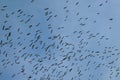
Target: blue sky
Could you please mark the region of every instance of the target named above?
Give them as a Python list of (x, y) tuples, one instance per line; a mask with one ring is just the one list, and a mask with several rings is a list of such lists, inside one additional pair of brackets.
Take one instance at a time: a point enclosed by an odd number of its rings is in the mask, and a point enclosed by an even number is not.
[[(33, 0), (0, 0), (0, 71), (1, 75), (0, 76), (0, 80), (29, 80), (29, 75), (33, 77), (30, 80), (40, 80), (44, 78), (47, 80), (120, 80), (119, 70), (120, 66), (119, 67), (120, 39), (119, 31), (120, 29), (120, 13), (119, 9), (120, 5), (120, 0), (34, 0), (31, 2)], [(22, 73), (21, 71), (24, 66), (25, 71)], [(63, 60), (67, 55), (67, 59)], [(9, 28), (8, 31), (4, 29)], [(35, 71), (35, 66), (35, 64), (37, 68)], [(48, 45), (50, 47), (47, 49)], [(72, 71), (70, 72), (70, 68)], [(12, 34), (9, 36), (7, 35)], [(47, 16), (44, 15), (47, 14)]]

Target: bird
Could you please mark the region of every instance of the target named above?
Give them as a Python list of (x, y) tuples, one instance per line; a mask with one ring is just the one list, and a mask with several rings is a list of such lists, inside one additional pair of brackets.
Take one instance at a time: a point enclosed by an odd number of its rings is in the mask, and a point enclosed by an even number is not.
[[(119, 20), (120, 16), (118, 10), (115, 8), (120, 6), (115, 4), (117, 2), (108, 0), (98, 1), (89, 1), (79, 0), (75, 1), (73, 0), (47, 1), (31, 0), (25, 1), (19, 0), (21, 1), (12, 2), (16, 5), (11, 5), (11, 2), (7, 0), (8, 1), (0, 1), (0, 18), (1, 16), (0, 23), (1, 26), (0, 29), (0, 79), (5, 80), (9, 79), (10, 80), (16, 80), (14, 79), (23, 80), (101, 80), (99, 79), (106, 80), (119, 80), (120, 76), (120, 66), (118, 65), (119, 61), (120, 52), (119, 45)], [(109, 15), (107, 15), (108, 13), (109, 11)]]

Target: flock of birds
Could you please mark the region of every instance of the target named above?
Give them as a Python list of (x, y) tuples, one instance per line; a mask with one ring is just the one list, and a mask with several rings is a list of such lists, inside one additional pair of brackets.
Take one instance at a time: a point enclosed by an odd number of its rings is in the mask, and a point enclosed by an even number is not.
[[(50, 0), (52, 1), (44, 0), (21, 0), (14, 2), (15, 0), (11, 1), (7, 0), (1, 0), (0, 3), (0, 61), (0, 80), (119, 80), (120, 78), (120, 64), (119, 66), (120, 54), (119, 43), (116, 44), (113, 38), (115, 33), (117, 33), (117, 27), (119, 27), (119, 24), (117, 25), (119, 22), (114, 14), (118, 13), (111, 10), (115, 5), (112, 4), (115, 0), (58, 0)], [(120, 18), (120, 14), (116, 17)], [(112, 12), (109, 15), (108, 12)]]

